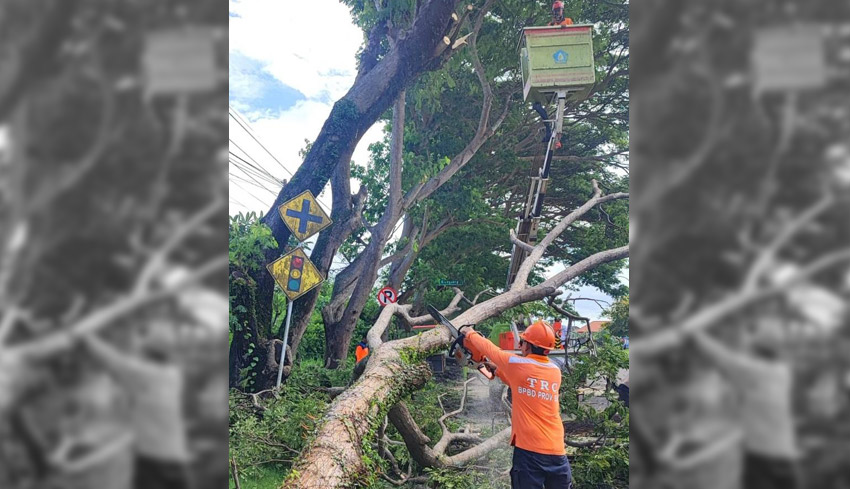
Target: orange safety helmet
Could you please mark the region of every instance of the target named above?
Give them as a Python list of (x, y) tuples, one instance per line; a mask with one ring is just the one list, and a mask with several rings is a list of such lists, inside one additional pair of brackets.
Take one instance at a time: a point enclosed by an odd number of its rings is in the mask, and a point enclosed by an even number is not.
[(537, 321), (528, 327), (524, 332), (520, 334), (520, 338), (529, 343), (547, 350), (555, 349), (555, 333), (551, 326), (542, 321)]
[(552, 8), (553, 10), (559, 8), (564, 8), (563, 2), (559, 0), (557, 0), (553, 3)]

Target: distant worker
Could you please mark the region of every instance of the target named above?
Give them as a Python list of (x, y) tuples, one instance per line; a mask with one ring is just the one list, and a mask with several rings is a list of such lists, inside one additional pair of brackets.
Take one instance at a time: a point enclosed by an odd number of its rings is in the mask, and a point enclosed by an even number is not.
[(357, 344), (355, 351), (355, 358), (356, 362), (354, 363), (359, 363), (369, 355), (369, 349), (366, 337), (365, 335), (362, 340)]
[(561, 318), (559, 318), (554, 321), (553, 328), (555, 333), (556, 339), (556, 345), (555, 349), (566, 349), (567, 345), (567, 328), (563, 327)]
[(562, 1), (558, 0), (553, 3), (552, 8), (552, 21), (547, 25), (552, 26), (564, 26), (573, 25), (572, 19), (568, 17), (564, 17), (564, 6)]
[(176, 363), (172, 324), (166, 320), (154, 320), (140, 332), (131, 337), (130, 351), (121, 350), (94, 334), (83, 337), (89, 351), (125, 386), (131, 402), (129, 415), (136, 444), (135, 489), (182, 489), (190, 487), (189, 465), (191, 460), (188, 441), (188, 433), (183, 410), (184, 381), (182, 368)]
[(714, 360), (715, 364), (731, 382), (741, 401), (740, 412), (741, 425), (744, 430), (744, 453), (743, 487), (750, 489), (791, 489), (801, 487), (799, 479), (799, 464), (800, 456), (793, 413), (793, 369), (789, 362), (781, 358), (777, 349), (762, 327), (762, 331), (743, 337), (744, 349), (736, 351), (703, 332), (694, 333), (694, 337), (701, 350)]
[(564, 431), (560, 413), (559, 390), (561, 379), (561, 370), (547, 355), (555, 346), (555, 334), (553, 328), (542, 321), (537, 321), (520, 334), (520, 356), (500, 349), (468, 325), (461, 326), (460, 330), (465, 336), (464, 345), (471, 353), (475, 361), (489, 360), (489, 364), (496, 367), (496, 375), (510, 387), (512, 395), (512, 430), (510, 442), (514, 449), (511, 473), (511, 488), (516, 489), (567, 489), (571, 487), (571, 469), (565, 452)]

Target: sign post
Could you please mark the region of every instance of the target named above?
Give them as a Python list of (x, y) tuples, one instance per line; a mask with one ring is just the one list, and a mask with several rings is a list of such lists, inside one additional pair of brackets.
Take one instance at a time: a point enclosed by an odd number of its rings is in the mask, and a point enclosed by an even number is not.
[(281, 354), (280, 356), (279, 367), (276, 384), (276, 388), (280, 387), (282, 380), (282, 375), (286, 352), (289, 331), (291, 320), (293, 305), (293, 300), (288, 301), (284, 334)]
[[(294, 301), (299, 297), (319, 285), (325, 280), (317, 268), (308, 258), (302, 248), (298, 248), (267, 265), (267, 270), (274, 278), (288, 299), (282, 348), (280, 357), (276, 388), (280, 388)], [(310, 191), (306, 190), (294, 198), (280, 205), (278, 209), (282, 220), (299, 241), (303, 241), (330, 225), (332, 221), (317, 203), (314, 195)]]

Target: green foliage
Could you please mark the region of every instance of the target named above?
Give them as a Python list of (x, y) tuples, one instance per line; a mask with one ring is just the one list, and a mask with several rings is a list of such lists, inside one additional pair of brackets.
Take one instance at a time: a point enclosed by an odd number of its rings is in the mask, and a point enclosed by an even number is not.
[(429, 483), (430, 487), (445, 489), (474, 489), (473, 482), (466, 471), (455, 469), (424, 469), (429, 477)]
[(606, 443), (601, 446), (579, 449), (572, 464), (572, 469), (577, 489), (603, 487), (623, 488), (628, 487), (629, 455), (629, 411), (612, 390), (605, 393), (610, 405), (604, 410), (598, 413), (594, 408), (580, 403), (576, 393), (578, 388), (599, 379), (615, 380), (619, 369), (629, 367), (628, 351), (623, 349), (617, 338), (613, 337), (606, 329), (596, 337), (597, 347), (597, 356), (584, 355), (576, 357), (570, 372), (565, 372), (562, 379), (561, 409), (573, 416), (574, 420), (590, 422), (594, 427), (593, 437), (604, 436)]
[(629, 297), (627, 296), (616, 301), (605, 313), (611, 318), (611, 322), (606, 329), (611, 335), (621, 337), (629, 336)]
[[(271, 465), (260, 465), (251, 469), (246, 475), (240, 467), (240, 489), (277, 489), (280, 485), (287, 475), (286, 471)], [(237, 489), (231, 476), (229, 487), (231, 489)]]
[(274, 473), (277, 485), (284, 477), (280, 476), (289, 470), (298, 454), (304, 449), (313, 435), (329, 402), (329, 397), (318, 388), (344, 385), (351, 374), (351, 369), (326, 370), (318, 361), (301, 361), (293, 370), (292, 374), (282, 387), (277, 397), (257, 400), (263, 409), (258, 411), (250, 398), (236, 391), (230, 391), (230, 456), (236, 459), (243, 481), (254, 481), (255, 487), (266, 487), (259, 483)]
[(330, 301), (333, 285), (331, 279), (321, 283), (319, 296), (316, 305), (311, 314), (311, 318), (298, 346), (298, 359), (322, 361), (324, 356), (325, 340), (325, 336), (324, 327), (321, 314), (321, 309)]
[(264, 250), (277, 248), (277, 244), (269, 228), (261, 222), (262, 216), (252, 212), (246, 214), (240, 213), (230, 217), (229, 234), (229, 259), (231, 266), (238, 267), (247, 272), (259, 269), (264, 261)]

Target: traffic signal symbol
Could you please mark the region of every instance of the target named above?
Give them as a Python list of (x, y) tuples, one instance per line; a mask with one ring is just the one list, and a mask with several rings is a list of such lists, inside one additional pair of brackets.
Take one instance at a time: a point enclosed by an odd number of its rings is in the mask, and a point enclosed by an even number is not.
[(301, 281), (303, 266), (303, 259), (297, 256), (292, 256), (287, 285), (288, 290), (296, 292), (299, 291), (301, 287)]
[(318, 270), (305, 254), (301, 248), (297, 248), (291, 252), (279, 258), (267, 266), (267, 269), (289, 300), (294, 300), (323, 282), (323, 278)]

